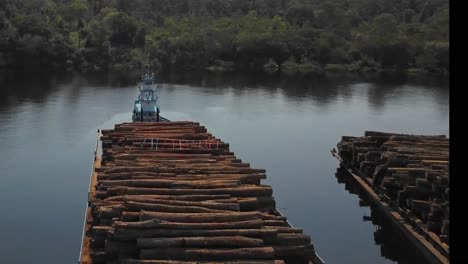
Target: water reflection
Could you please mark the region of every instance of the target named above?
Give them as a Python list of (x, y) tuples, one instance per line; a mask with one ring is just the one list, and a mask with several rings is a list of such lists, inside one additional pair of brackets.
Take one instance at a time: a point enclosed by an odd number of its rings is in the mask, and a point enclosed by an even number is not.
[(360, 187), (351, 177), (351, 176), (341, 165), (337, 170), (335, 176), (339, 184), (344, 184), (346, 189), (350, 194), (357, 195), (360, 199), (359, 205), (362, 207), (370, 207), (370, 216), (363, 216), (363, 221), (370, 222), (375, 226), (374, 237), (375, 244), (380, 246), (380, 250), (381, 256), (399, 264), (428, 264), (413, 244), (410, 243), (407, 238), (402, 235), (399, 231), (392, 227), (391, 223), (389, 221), (378, 209), (374, 204), (372, 204)]
[[(434, 96), (435, 100), (442, 100), (441, 104), (448, 104), (448, 97), (444, 96), (447, 92), (448, 84), (448, 79), (410, 78), (404, 75), (332, 75), (328, 76), (302, 75), (288, 76), (280, 73), (271, 75), (266, 74), (226, 73), (188, 72), (179, 73), (169, 72), (158, 76), (158, 81), (165, 84), (169, 91), (176, 88), (171, 84), (195, 86), (202, 87), (216, 94), (216, 89), (220, 94), (227, 88), (231, 88), (240, 95), (242, 91), (255, 89), (274, 94), (279, 90), (285, 96), (293, 100), (302, 101), (312, 99), (320, 105), (325, 106), (339, 98), (351, 98), (354, 93), (366, 93), (369, 104), (377, 110), (384, 108), (389, 98), (403, 95), (400, 91), (406, 85), (423, 86), (427, 95)], [(17, 103), (15, 99), (38, 101), (45, 97), (55, 88), (61, 84), (66, 84), (72, 87), (75, 94), (79, 92), (81, 86), (99, 86), (124, 87), (134, 85), (138, 82), (139, 73), (129, 74), (113, 74), (91, 73), (80, 75), (74, 75), (70, 73), (64, 73), (60, 75), (50, 75), (39, 71), (26, 73), (10, 72), (2, 72), (0, 95), (1, 107), (8, 103), (13, 104)]]

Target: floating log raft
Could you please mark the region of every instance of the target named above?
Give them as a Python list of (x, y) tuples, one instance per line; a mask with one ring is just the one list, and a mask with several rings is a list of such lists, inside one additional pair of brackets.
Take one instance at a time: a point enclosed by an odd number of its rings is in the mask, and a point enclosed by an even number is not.
[(299, 229), (291, 227), (287, 221), (276, 209), (271, 187), (260, 183), (266, 177), (265, 170), (252, 168), (229, 151), (229, 145), (207, 132), (206, 128), (194, 122), (166, 122), (162, 123), (126, 123), (115, 125), (114, 129), (101, 131), (102, 156), (96, 159), (93, 172), (81, 263), (259, 263), (314, 263), (315, 251), (310, 238)]
[(341, 141), (337, 145), (337, 154), (345, 165), (349, 167), (355, 173), (362, 177), (379, 196), (379, 199), (397, 210), (399, 215), (405, 219), (409, 225), (413, 226), (441, 251), (442, 255), (448, 255), (449, 225), (449, 139), (444, 135), (429, 136), (400, 134), (366, 131), (364, 137), (357, 137), (343, 136)]

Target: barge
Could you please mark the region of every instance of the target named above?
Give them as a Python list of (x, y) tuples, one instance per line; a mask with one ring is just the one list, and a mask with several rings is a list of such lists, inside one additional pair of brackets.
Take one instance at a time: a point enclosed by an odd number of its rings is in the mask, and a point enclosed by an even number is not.
[[(197, 122), (182, 121), (172, 122), (160, 116), (156, 103), (155, 90), (144, 86), (135, 104), (132, 123), (116, 124), (114, 129), (98, 131), (91, 174), (79, 261), (80, 264), (112, 263), (132, 264), (139, 263), (214, 263), (249, 263), (253, 264), (274, 263), (295, 263), (320, 264), (325, 263), (317, 254), (309, 236), (301, 229), (293, 227), (287, 219), (276, 207), (271, 187), (260, 182), (266, 178), (265, 169), (256, 169), (239, 159), (228, 149), (230, 145), (215, 137)], [(142, 80), (153, 83), (154, 78), (146, 76)]]
[(444, 135), (436, 136), (423, 136), (366, 131), (364, 137), (353, 137), (343, 136), (342, 140), (338, 145), (338, 150), (332, 148), (331, 153), (349, 174), (380, 212), (392, 223), (393, 227), (411, 242), (430, 264), (449, 264), (448, 227), (448, 212), (449, 204), (448, 173), (449, 157), (448, 150), (449, 144), (448, 140)]

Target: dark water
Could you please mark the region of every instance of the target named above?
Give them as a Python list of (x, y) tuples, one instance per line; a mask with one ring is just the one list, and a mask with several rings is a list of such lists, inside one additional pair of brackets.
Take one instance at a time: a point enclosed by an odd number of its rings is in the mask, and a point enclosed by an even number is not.
[[(449, 120), (449, 98), (447, 85), (438, 81), (383, 78), (337, 78), (223, 75), (206, 76), (196, 75), (171, 75), (164, 77), (159, 95), (162, 114), (172, 120), (193, 120), (201, 122), (215, 135), (230, 143), (237, 156), (255, 167), (267, 169), (267, 184), (272, 184), (277, 205), (288, 217), (293, 225), (302, 228), (310, 235), (318, 253), (328, 263), (398, 263), (414, 263), (410, 259), (418, 256), (395, 245), (399, 245), (388, 228), (376, 235), (377, 223), (363, 221), (363, 216), (371, 214), (370, 207), (359, 207), (359, 196), (350, 193), (337, 181), (335, 174), (338, 164), (328, 151), (336, 145), (342, 135), (363, 135), (365, 130), (433, 134), (448, 134)], [(2, 263), (77, 263), (94, 145), (98, 128), (111, 128), (116, 123), (131, 120), (132, 103), (137, 93), (133, 76), (74, 76), (57, 77), (41, 75), (26, 78), (4, 74), (0, 86), (0, 249)]]
[(360, 199), (360, 207), (369, 207), (370, 211), (369, 215), (363, 215), (363, 221), (370, 221), (375, 226), (374, 235), (375, 244), (379, 245), (380, 247), (381, 256), (385, 258), (401, 264), (425, 264), (426, 262), (422, 255), (416, 248), (406, 237), (393, 227), (389, 220), (382, 213), (372, 202), (369, 198), (357, 184), (350, 174), (345, 169), (340, 166), (337, 170), (335, 174), (338, 183), (344, 184), (346, 190), (351, 194), (357, 195)]

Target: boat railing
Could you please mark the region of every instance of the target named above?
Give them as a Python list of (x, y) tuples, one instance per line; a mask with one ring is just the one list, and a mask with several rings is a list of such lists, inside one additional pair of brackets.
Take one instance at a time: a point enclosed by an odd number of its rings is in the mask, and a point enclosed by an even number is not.
[(89, 181), (87, 197), (87, 201), (85, 211), (84, 217), (83, 226), (79, 256), (78, 263), (80, 264), (82, 260), (84, 241), (86, 233), (86, 222), (88, 213), (88, 209), (90, 205), (91, 192), (92, 184), (92, 175), (94, 172), (95, 161), (96, 161), (98, 154), (98, 150), (100, 146), (100, 142), (101, 132), (98, 128), (97, 133), (96, 142), (94, 152), (94, 156), (91, 168), (91, 176)]

